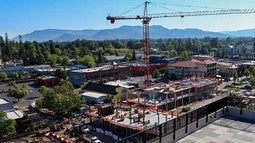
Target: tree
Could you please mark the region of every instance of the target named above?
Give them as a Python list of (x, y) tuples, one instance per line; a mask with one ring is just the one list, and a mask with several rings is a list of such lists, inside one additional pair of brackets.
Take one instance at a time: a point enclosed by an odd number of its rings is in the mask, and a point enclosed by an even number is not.
[(159, 77), (161, 73), (160, 74), (159, 70), (155, 70), (153, 73), (152, 77), (154, 78), (158, 78)]
[(255, 87), (255, 77), (252, 77), (250, 80), (251, 86), (253, 90)]
[(80, 63), (88, 67), (95, 67), (96, 65), (94, 57), (91, 55), (86, 55), (82, 58), (77, 60), (79, 60), (79, 64)]
[(236, 82), (238, 78), (238, 75), (236, 71), (233, 76), (234, 83), (235, 82)]
[(28, 96), (28, 91), (26, 89), (20, 88), (15, 88), (14, 90), (10, 90), (8, 94), (10, 97), (13, 97), (19, 100), (20, 99), (26, 96), (27, 94)]
[(251, 73), (250, 73), (249, 69), (245, 69), (244, 74), (246, 77), (249, 77)]
[(0, 136), (1, 138), (11, 135), (15, 134), (16, 132), (15, 126), (16, 124), (15, 120), (11, 119), (8, 119), (7, 114), (3, 111), (0, 110), (0, 130), (1, 128), (0, 132)]
[(49, 90), (51, 89), (45, 86), (41, 86), (38, 90), (43, 96), (48, 94), (52, 91)]
[(170, 76), (169, 70), (165, 70), (164, 77), (167, 78)]
[(78, 95), (73, 92), (74, 88), (70, 82), (68, 81), (61, 80), (59, 85), (54, 87), (52, 90), (48, 90), (47, 88), (43, 87), (40, 88), (44, 94), (43, 98), (38, 100), (36, 103), (37, 106), (42, 108), (46, 108), (56, 113), (57, 115), (66, 116), (70, 115), (75, 112), (79, 112), (81, 110), (80, 109), (84, 103), (84, 101), (80, 99)]
[(132, 53), (132, 57), (131, 60), (133, 61), (137, 61), (136, 53), (134, 49), (133, 49)]
[(189, 60), (191, 58), (188, 51), (183, 51), (182, 53), (181, 51), (180, 60), (182, 61)]
[(250, 72), (252, 76), (255, 76), (255, 67), (254, 66), (250, 66), (249, 69)]
[(55, 75), (59, 77), (61, 79), (66, 79), (67, 77), (67, 71), (61, 69), (57, 69), (56, 72), (56, 74)]
[(7, 79), (8, 76), (7, 75), (5, 72), (0, 72), (0, 79), (3, 80)]
[(63, 57), (62, 61), (62, 65), (64, 68), (65, 71), (65, 67), (70, 64), (70, 59), (66, 56), (64, 57)]
[(51, 64), (52, 67), (56, 67), (55, 66), (57, 62), (58, 56), (53, 54), (49, 54), (47, 58), (47, 59)]
[(16, 80), (19, 78), (19, 73), (15, 72), (13, 72), (12, 75), (15, 81)]

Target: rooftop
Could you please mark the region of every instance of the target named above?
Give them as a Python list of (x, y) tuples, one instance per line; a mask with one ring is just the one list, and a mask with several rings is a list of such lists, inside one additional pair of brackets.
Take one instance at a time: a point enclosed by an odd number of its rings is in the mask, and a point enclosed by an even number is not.
[[(72, 70), (72, 72), (83, 73), (88, 73), (100, 71), (108, 70), (113, 69), (113, 66), (111, 65), (105, 65), (100, 67), (90, 68), (84, 69)], [(123, 68), (128, 66), (122, 66), (118, 65), (118, 68)]]
[(85, 96), (95, 98), (99, 98), (107, 95), (104, 95), (106, 94), (92, 92), (85, 92), (81, 94), (81, 96)]
[(219, 81), (216, 80), (218, 79), (210, 78), (194, 77), (190, 77), (192, 78), (189, 78), (173, 82), (171, 82), (167, 84), (161, 83), (154, 86), (150, 88), (147, 88), (146, 91), (150, 91), (165, 92), (171, 92), (169, 91), (177, 92), (186, 89), (194, 87), (198, 87), (207, 85), (212, 84)]
[(104, 83), (108, 85), (119, 86), (129, 89), (130, 88), (134, 88), (134, 86), (130, 85), (128, 81), (124, 81), (118, 80), (116, 81), (111, 81), (106, 83)]
[(193, 66), (193, 68), (198, 66), (198, 64), (203, 64), (208, 65), (216, 63), (216, 61), (212, 60), (209, 59), (205, 60), (191, 59), (193, 60), (182, 61), (175, 63), (169, 65), (172, 67), (188, 67), (192, 68)]
[(179, 143), (197, 143), (195, 142), (204, 143), (225, 143), (229, 142), (234, 143), (247, 143), (254, 142), (255, 138), (255, 125), (241, 120), (232, 119), (230, 118), (220, 118), (212, 123), (197, 131), (185, 137), (178, 141), (176, 142)]
[(16, 109), (9, 111), (7, 111), (7, 117), (10, 119), (18, 119), (23, 117), (24, 116), (22, 112), (19, 110), (14, 110)]
[(191, 68), (194, 67), (192, 68), (196, 67), (197, 67), (197, 66), (196, 62), (189, 60), (187, 61), (182, 61), (175, 63), (169, 65), (172, 67), (189, 67)]
[(37, 78), (40, 79), (45, 80), (50, 79), (54, 79), (58, 78), (54, 76), (44, 75)]
[(120, 60), (124, 60), (125, 59), (125, 55), (123, 56), (117, 56), (114, 55), (110, 56), (105, 56), (106, 60), (109, 61)]
[(10, 103), (8, 101), (3, 98), (0, 98), (0, 106), (1, 104), (5, 104)]
[(116, 92), (116, 88), (120, 87), (121, 86), (116, 86), (110, 85), (99, 83), (90, 82), (88, 83), (82, 88), (87, 91), (91, 91), (107, 94), (114, 95), (118, 92)]

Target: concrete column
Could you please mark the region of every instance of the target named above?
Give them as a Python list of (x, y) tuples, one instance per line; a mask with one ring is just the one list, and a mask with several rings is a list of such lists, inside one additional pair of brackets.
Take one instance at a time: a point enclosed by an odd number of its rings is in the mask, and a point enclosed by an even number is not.
[(176, 136), (176, 118), (174, 118), (174, 122), (173, 135), (173, 140), (175, 140)]
[(186, 117), (186, 121), (185, 134), (188, 132), (188, 116), (189, 114), (187, 112)]
[(162, 143), (162, 124), (160, 124), (159, 127), (159, 143)]
[(198, 108), (196, 111), (196, 128), (198, 128), (198, 123), (199, 119), (198, 112)]

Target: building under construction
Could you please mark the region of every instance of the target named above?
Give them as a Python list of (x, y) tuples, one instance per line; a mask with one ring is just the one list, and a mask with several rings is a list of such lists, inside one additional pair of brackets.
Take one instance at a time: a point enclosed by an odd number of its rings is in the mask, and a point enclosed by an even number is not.
[[(92, 107), (87, 113), (91, 118), (91, 125), (96, 128), (112, 134), (117, 135), (119, 139), (129, 136), (136, 133), (140, 131), (147, 130), (156, 126), (163, 123), (178, 117), (181, 111), (178, 107), (182, 107), (187, 106), (191, 103), (196, 101), (205, 99), (213, 97), (217, 87), (218, 81), (212, 78), (190, 78), (165, 84), (159, 84), (149, 88), (145, 89), (143, 93), (135, 98), (129, 99), (120, 103), (111, 104), (105, 105), (100, 105)], [(151, 131), (151, 136), (159, 134), (157, 132)]]

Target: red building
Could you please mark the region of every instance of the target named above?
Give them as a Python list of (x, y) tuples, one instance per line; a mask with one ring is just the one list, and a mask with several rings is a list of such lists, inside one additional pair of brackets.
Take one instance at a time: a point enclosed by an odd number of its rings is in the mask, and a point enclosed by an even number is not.
[[(141, 64), (133, 64), (135, 65), (130, 65), (130, 68), (132, 75), (136, 75), (139, 76), (144, 75), (145, 67), (145, 65), (143, 64), (139, 65)], [(168, 64), (150, 64), (150, 74), (151, 74), (157, 69), (167, 68)]]
[(52, 76), (47, 76), (43, 75), (45, 76), (41, 76), (37, 78), (38, 83), (42, 85), (49, 86), (53, 86), (58, 84), (60, 80), (58, 77)]

